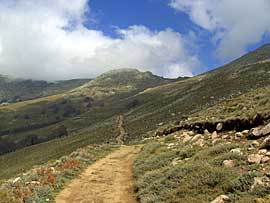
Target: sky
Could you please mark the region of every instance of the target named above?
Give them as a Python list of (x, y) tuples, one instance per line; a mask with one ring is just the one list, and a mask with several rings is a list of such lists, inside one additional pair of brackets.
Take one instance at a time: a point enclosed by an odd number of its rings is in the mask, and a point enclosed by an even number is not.
[(176, 78), (180, 76), (193, 76), (220, 66), (270, 41), (270, 0), (264, 0), (132, 0), (0, 0), (0, 74), (15, 77), (48, 80), (60, 80), (76, 78), (93, 78), (111, 69), (126, 68), (136, 68), (142, 71), (150, 71), (163, 77)]

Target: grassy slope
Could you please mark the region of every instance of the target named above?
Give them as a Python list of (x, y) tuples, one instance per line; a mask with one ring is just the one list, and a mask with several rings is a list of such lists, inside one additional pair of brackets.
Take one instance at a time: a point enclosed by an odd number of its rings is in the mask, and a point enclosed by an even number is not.
[[(156, 128), (158, 123), (185, 119), (191, 114), (195, 113), (208, 108), (225, 100), (231, 99), (248, 92), (260, 88), (267, 87), (270, 82), (270, 62), (265, 62), (244, 66), (234, 71), (230, 72), (223, 68), (198, 76), (186, 80), (168, 84), (152, 89), (135, 96), (135, 98), (143, 105), (139, 106), (126, 114), (126, 126), (130, 134), (130, 138), (133, 139), (147, 132)], [(230, 65), (228, 68), (231, 69)]]
[[(244, 203), (256, 202), (254, 200), (258, 198), (264, 198), (270, 194), (269, 190), (263, 187), (257, 187), (253, 190), (250, 190), (256, 176), (261, 177), (264, 173), (262, 167), (257, 164), (249, 166), (246, 162), (248, 152), (247, 147), (253, 141), (221, 141), (218, 143), (212, 144), (206, 140), (207, 146), (197, 146), (190, 143), (184, 143), (175, 140), (173, 135), (165, 138), (149, 142), (145, 146), (135, 162), (134, 167), (134, 171), (136, 179), (136, 185), (138, 189), (138, 197), (141, 203), (179, 203), (183, 202), (202, 203), (210, 202), (218, 196), (224, 194), (229, 195), (231, 202)], [(237, 165), (232, 168), (227, 168), (222, 165), (223, 160), (227, 160), (232, 159), (236, 161)], [(230, 152), (230, 150), (240, 147), (243, 154), (237, 154)], [(170, 142), (176, 144), (173, 149), (167, 146)], [(264, 165), (265, 171), (269, 170), (269, 166)], [(179, 161), (173, 164), (175, 160)]]
[(215, 122), (220, 121), (224, 121), (227, 119), (233, 119), (239, 118), (244, 119), (253, 118), (257, 113), (262, 114), (266, 114), (266, 115), (270, 113), (270, 85), (265, 87), (256, 89), (242, 95), (229, 100), (224, 101), (213, 106), (209, 108), (203, 110), (195, 114), (189, 116), (190, 120), (185, 122), (189, 123), (194, 122), (213, 121)]
[(6, 77), (0, 75), (0, 103), (6, 101), (11, 102), (15, 102), (19, 100), (22, 101), (36, 98), (41, 97), (57, 94), (65, 92), (80, 86), (90, 81), (88, 80), (90, 79), (78, 79), (62, 81), (53, 82), (39, 81), (30, 80), (14, 79), (10, 79)]
[[(9, 181), (0, 182), (0, 202), (2, 203), (13, 202), (11, 203), (23, 202), (27, 203), (40, 202), (55, 202), (54, 198), (59, 191), (63, 189), (66, 184), (72, 179), (79, 175), (82, 171), (97, 160), (102, 158), (113, 151), (118, 148), (118, 146), (108, 145), (90, 145), (85, 147), (78, 149), (67, 156), (61, 157), (56, 161), (46, 162), (40, 166), (36, 166), (31, 170), (23, 174), (20, 174), (21, 179), (15, 184), (13, 184)], [(33, 182), (30, 185), (29, 182)]]
[[(74, 151), (78, 148), (83, 147), (90, 144), (96, 144), (105, 143), (109, 142), (112, 136), (116, 136), (114, 126), (105, 123), (101, 126), (96, 126), (91, 128), (91, 133), (83, 133), (65, 138), (57, 139), (47, 142), (29, 147), (4, 155), (0, 156), (0, 179), (5, 179), (13, 177), (17, 174), (22, 173), (30, 169), (35, 165), (39, 165), (51, 161), (55, 160)], [(107, 136), (100, 136), (105, 134)]]
[[(71, 145), (73, 139), (77, 140), (80, 146), (86, 145), (85, 141), (98, 142), (113, 140), (116, 136), (114, 128), (115, 122), (115, 116), (119, 114), (125, 114), (125, 125), (129, 134), (128, 139), (131, 140), (142, 137), (147, 132), (156, 128), (159, 122), (178, 120), (190, 114), (206, 108), (226, 99), (233, 97), (248, 91), (266, 86), (269, 84), (268, 72), (270, 71), (270, 62), (250, 64), (250, 59), (246, 60), (243, 57), (240, 61), (232, 63), (220, 69), (198, 76), (192, 78), (169, 83), (158, 87), (149, 89), (145, 91), (139, 86), (141, 80), (136, 80), (137, 90), (125, 92), (125, 88), (122, 88), (121, 83), (126, 86), (125, 82), (116, 83), (114, 87), (110, 86), (109, 91), (104, 90), (104, 84), (98, 85), (91, 82), (90, 86), (97, 88), (97, 94), (105, 96), (102, 100), (98, 97), (94, 106), (87, 109), (81, 105), (88, 94), (93, 95), (91, 90), (89, 94), (89, 85), (83, 87), (83, 92), (81, 88), (78, 91), (72, 92), (71, 99), (82, 112), (78, 115), (74, 115), (59, 121), (59, 125), (64, 125), (68, 127), (71, 134), (78, 134), (78, 136), (66, 138), (67, 143), (63, 142), (63, 148)], [(40, 116), (40, 109), (45, 106), (41, 102), (35, 105), (30, 105), (15, 112), (8, 114), (4, 110), (2, 113), (6, 116), (12, 116), (6, 121), (12, 121), (15, 117), (11, 117), (17, 115), (21, 116), (26, 112), (30, 112), (32, 117), (39, 122)], [(38, 154), (35, 160), (39, 160), (43, 153), (38, 153), (38, 149), (34, 147), (26, 149), (28, 154)], [(145, 83), (152, 87), (156, 84), (149, 79), (149, 73), (145, 73)], [(47, 146), (51, 145), (53, 150), (58, 148), (53, 143), (58, 141), (51, 141)], [(261, 55), (256, 52), (256, 56), (259, 55), (259, 59), (265, 59), (264, 53)], [(110, 77), (105, 85), (109, 85), (114, 77)], [(55, 115), (55, 113), (45, 114), (50, 121), (51, 115)], [(29, 167), (39, 161), (34, 161), (30, 164), (24, 163)], [(59, 149), (59, 154), (65, 154), (64, 150)], [(116, 90), (120, 90), (121, 94), (115, 94)], [(31, 123), (36, 121), (31, 119), (26, 122)], [(32, 112), (33, 109), (37, 109), (36, 114)], [(254, 63), (253, 57), (248, 56)], [(42, 119), (43, 124), (47, 119)], [(96, 125), (99, 130), (94, 130)], [(64, 111), (60, 110), (60, 116)], [(134, 81), (129, 78), (128, 82)], [(164, 83), (163, 79), (158, 82)], [(19, 170), (17, 168), (12, 174)], [(57, 152), (54, 157), (58, 157)], [(12, 160), (15, 156), (9, 158)], [(16, 168), (16, 162), (13, 166)], [(155, 77), (152, 81), (156, 81)], [(45, 150), (44, 153), (49, 152)], [(6, 158), (2, 163), (7, 160)]]
[(11, 143), (16, 141), (25, 139), (29, 136), (37, 134), (37, 129), (41, 129), (43, 130), (38, 132), (39, 137), (48, 137), (50, 132), (56, 125), (60, 126), (64, 125), (71, 134), (82, 129), (103, 121), (119, 114), (123, 111), (127, 111), (133, 103), (126, 103), (122, 105), (119, 105), (119, 101), (123, 98), (136, 94), (144, 89), (165, 83), (171, 82), (171, 80), (164, 79), (153, 75), (147, 72), (143, 73), (132, 69), (127, 69), (119, 71), (106, 73), (100, 76), (96, 79), (87, 84), (68, 93), (62, 94), (12, 104), (0, 108), (0, 117), (4, 121), (0, 123), (1, 134), (4, 140), (6, 140)]
[[(75, 96), (76, 92), (69, 97), (71, 101), (72, 105), (80, 108), (81, 114), (74, 116), (67, 117), (60, 121), (56, 124), (47, 126), (41, 129), (27, 131), (13, 134), (9, 139), (19, 140), (20, 139), (28, 134), (36, 133), (40, 136), (49, 132), (54, 125), (66, 125), (71, 136), (66, 138), (53, 140), (48, 142), (23, 149), (6, 155), (0, 156), (0, 178), (12, 177), (19, 172), (26, 170), (32, 167), (33, 165), (45, 162), (51, 159), (55, 159), (72, 151), (79, 147), (94, 143), (98, 143), (114, 141), (118, 133), (115, 128), (116, 116), (122, 113), (122, 109), (128, 109), (127, 104), (120, 106), (118, 100), (139, 92), (143, 88), (153, 85), (157, 83), (170, 82), (156, 77), (152, 80), (147, 76), (144, 84), (140, 83), (141, 79), (137, 81), (138, 85), (138, 90), (126, 93), (113, 95), (103, 99), (104, 104), (101, 107), (98, 99), (93, 101), (93, 105), (89, 108), (81, 107), (87, 95), (81, 96), (81, 92)], [(10, 120), (13, 120), (14, 114), (21, 115), (29, 114), (31, 118), (27, 120), (22, 119), (18, 123), (19, 118), (16, 123), (17, 127), (19, 125), (23, 126), (28, 124), (39, 123), (46, 123), (54, 119), (56, 115), (62, 115), (62, 110), (68, 102), (62, 102), (57, 100), (43, 101), (39, 98), (39, 102), (31, 101), (34, 104), (21, 106), (13, 112), (14, 108), (10, 113), (5, 113), (8, 111), (2, 111), (2, 116), (6, 116), (7, 124), (3, 123), (1, 124), (8, 129), (16, 127), (12, 123), (8, 126)], [(42, 108), (49, 106), (56, 103), (59, 103), (60, 109), (57, 114), (48, 108), (52, 113), (47, 112), (44, 116), (40, 116)]]

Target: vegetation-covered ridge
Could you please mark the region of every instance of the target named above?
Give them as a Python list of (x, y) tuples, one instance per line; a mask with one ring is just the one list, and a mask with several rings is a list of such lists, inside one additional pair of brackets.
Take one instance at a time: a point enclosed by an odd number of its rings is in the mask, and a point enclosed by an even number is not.
[[(155, 76), (148, 72), (143, 73), (133, 69), (123, 69), (125, 70), (112, 71), (102, 75), (81, 87), (65, 93), (7, 105), (0, 107), (0, 117), (5, 118), (0, 125), (0, 145), (5, 147), (0, 150), (0, 154), (9, 152), (14, 150), (70, 135), (81, 134), (78, 131), (86, 130), (107, 119), (115, 120), (114, 117), (138, 104), (136, 100), (128, 101), (124, 103), (120, 101), (148, 88), (173, 81)], [(115, 125), (113, 121), (111, 124)]]
[(4, 76), (0, 75), (0, 105), (7, 105), (10, 103), (18, 102), (47, 96), (51, 95), (58, 94), (71, 90), (84, 84), (90, 81), (90, 79), (77, 79), (62, 81), (51, 82), (43, 81), (32, 80), (18, 79), (11, 78)]

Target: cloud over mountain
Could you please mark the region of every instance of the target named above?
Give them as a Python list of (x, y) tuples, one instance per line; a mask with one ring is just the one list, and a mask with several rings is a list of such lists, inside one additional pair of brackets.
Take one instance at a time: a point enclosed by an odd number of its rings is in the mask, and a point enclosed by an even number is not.
[(108, 70), (118, 68), (129, 67), (138, 68), (142, 70), (149, 70), (157, 74), (167, 77), (176, 77), (182, 75), (190, 75), (199, 71), (200, 63), (196, 56), (188, 51), (188, 39), (185, 37), (169, 28), (161, 31), (153, 31), (144, 26), (134, 25), (124, 29), (118, 28), (114, 29), (117, 37), (111, 37), (106, 35), (101, 31), (92, 29), (88, 29), (83, 25), (87, 17), (86, 13), (91, 11), (87, 0), (72, 0), (68, 1), (62, 0), (12, 0), (10, 1), (0, 0), (0, 73), (18, 77), (53, 80), (62, 79), (84, 77), (94, 77), (99, 74)]

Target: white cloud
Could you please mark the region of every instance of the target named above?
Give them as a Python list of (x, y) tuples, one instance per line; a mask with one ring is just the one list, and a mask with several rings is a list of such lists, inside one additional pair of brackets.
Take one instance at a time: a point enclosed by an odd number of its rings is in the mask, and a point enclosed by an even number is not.
[(218, 44), (217, 54), (220, 58), (225, 59), (234, 58), (244, 53), (247, 46), (259, 42), (264, 34), (270, 31), (270, 0), (193, 0), (171, 0), (170, 6), (189, 15), (191, 20), (196, 24), (214, 34), (214, 39)]
[(132, 26), (126, 29), (117, 28), (118, 38), (112, 38), (97, 30), (89, 30), (83, 26), (86, 11), (90, 11), (87, 5), (87, 0), (14, 0), (8, 1), (4, 0), (0, 0), (0, 73), (19, 77), (51, 80), (84, 77), (94, 77), (103, 72), (116, 68), (131, 67), (138, 68), (142, 70), (149, 70), (157, 74), (170, 77), (177, 77), (180, 75), (191, 75), (195, 72), (198, 72), (199, 62), (195, 55), (188, 53), (188, 46), (187, 39), (171, 29), (167, 29), (162, 31), (152, 31), (145, 27), (141, 26)]

